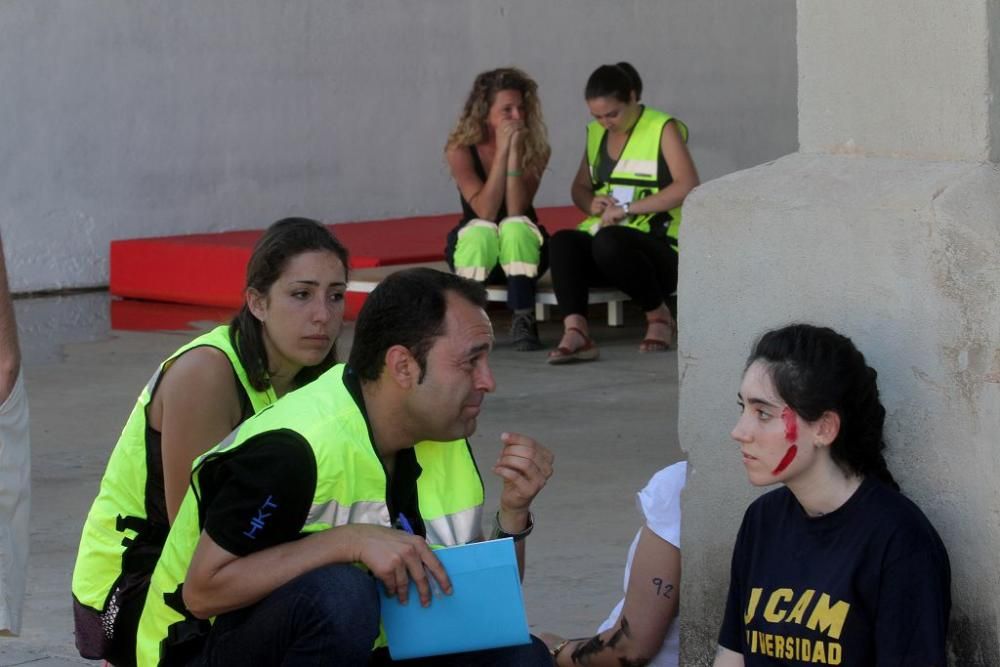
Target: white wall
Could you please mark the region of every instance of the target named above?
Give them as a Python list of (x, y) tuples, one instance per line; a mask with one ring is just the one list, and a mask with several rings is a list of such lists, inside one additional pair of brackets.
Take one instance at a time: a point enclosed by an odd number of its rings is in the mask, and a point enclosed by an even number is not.
[(795, 4), (790, 0), (736, 0), (600, 2), (596, 0), (408, 1), (148, 0), (9, 0), (0, 5), (0, 166), (0, 219), (15, 291), (106, 284), (110, 239), (260, 227), (291, 213), (335, 221), (456, 211), (459, 203), (440, 156), (443, 142), (476, 72), (509, 63), (521, 66), (539, 81), (554, 153), (537, 202), (543, 206), (569, 203), (568, 186), (583, 149), (583, 127), (588, 118), (581, 92), (586, 78), (597, 65), (626, 58), (635, 64), (646, 81), (646, 100), (684, 119), (691, 127), (693, 152), (704, 180), (796, 150)]
[(710, 665), (723, 611), (733, 542), (746, 506), (763, 490), (751, 488), (730, 431), (736, 422), (735, 398), (750, 345), (762, 332), (797, 320), (829, 326), (851, 337), (877, 372), (881, 398), (886, 410), (887, 462), (905, 494), (919, 505), (940, 533), (952, 561), (951, 665), (972, 666), (1000, 665), (1000, 582), (995, 576), (1000, 540), (1000, 505), (995, 472), (1000, 466), (996, 437), (1000, 424), (1000, 253), (1000, 170), (990, 164), (797, 154), (708, 183), (689, 198), (682, 235), (679, 300), (681, 328), (679, 430), (681, 447), (688, 453), (689, 477), (683, 501), (685, 558), (697, 564), (684, 572), (682, 630), (686, 665)]
[(1000, 83), (1000, 0), (967, 0), (956, 4), (929, 0), (841, 1), (800, 0), (798, 5), (799, 121), (801, 152), (703, 184), (686, 202), (680, 261), (679, 439), (690, 460), (683, 507), (685, 556), (699, 567), (686, 569), (682, 583), (682, 663), (693, 666), (711, 664), (725, 597), (733, 539), (746, 506), (761, 490), (750, 487), (729, 432), (736, 419), (734, 399), (751, 342), (764, 331), (796, 320), (828, 325), (853, 338), (877, 373), (881, 399), (886, 409), (886, 461), (905, 494), (919, 505), (940, 533), (951, 559), (952, 599), (948, 664), (967, 667), (1000, 665), (1000, 578), (996, 577), (1000, 544), (1000, 499), (995, 475), (1000, 465), (1000, 235), (1000, 168), (995, 161), (1000, 146), (996, 108)]
[(996, 160), (999, 155), (990, 140), (1000, 127), (996, 114), (991, 112), (1000, 83), (995, 66), (991, 77), (990, 60), (999, 56), (986, 46), (1000, 31), (1000, 23), (989, 18), (1000, 4), (992, 0), (943, 3), (938, 0), (840, 0), (834, 3), (808, 2), (798, 18), (800, 71), (815, 74), (799, 78), (800, 143), (803, 151), (890, 156), (934, 160)]

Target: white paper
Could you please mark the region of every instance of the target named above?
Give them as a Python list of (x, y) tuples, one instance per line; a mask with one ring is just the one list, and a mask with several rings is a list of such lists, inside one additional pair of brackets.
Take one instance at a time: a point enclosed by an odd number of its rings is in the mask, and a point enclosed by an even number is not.
[(619, 204), (623, 204), (627, 202), (631, 202), (633, 198), (635, 189), (633, 186), (625, 186), (617, 185), (612, 187), (611, 195)]

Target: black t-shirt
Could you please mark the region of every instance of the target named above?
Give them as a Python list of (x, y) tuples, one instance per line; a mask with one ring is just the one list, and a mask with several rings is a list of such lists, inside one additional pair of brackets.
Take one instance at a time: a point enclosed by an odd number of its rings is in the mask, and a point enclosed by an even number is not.
[(296, 539), (305, 523), (316, 486), (317, 475), (315, 457), (309, 444), (298, 434), (286, 429), (259, 434), (229, 453), (207, 461), (200, 474), (203, 513), (202, 522), (205, 531), (219, 546), (238, 556), (245, 556), (256, 551)]
[[(219, 546), (239, 557), (301, 537), (315, 493), (317, 481), (317, 466), (312, 448), (302, 436), (290, 430), (281, 429), (257, 434), (238, 447), (205, 462), (199, 476), (202, 498), (201, 526)], [(408, 518), (416, 535), (426, 536), (419, 514), (416, 483), (421, 471), (412, 448), (397, 452), (393, 477), (387, 480), (386, 496), (391, 518), (395, 521), (400, 511)], [(354, 399), (367, 424), (368, 420), (357, 376), (349, 368), (344, 370), (344, 383)], [(370, 423), (368, 429), (371, 443)]]
[(914, 503), (884, 484), (869, 477), (840, 509), (819, 518), (809, 518), (786, 486), (763, 495), (747, 509), (734, 549), (729, 594), (718, 644), (743, 655), (747, 667), (780, 665), (915, 666), (946, 665), (945, 640), (950, 609), (950, 568), (946, 551), (936, 531)]

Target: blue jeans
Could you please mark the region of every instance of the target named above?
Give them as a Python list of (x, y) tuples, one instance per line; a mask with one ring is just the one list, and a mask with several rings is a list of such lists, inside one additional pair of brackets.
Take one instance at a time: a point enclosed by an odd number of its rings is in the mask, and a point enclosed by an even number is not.
[(218, 616), (203, 649), (192, 665), (200, 667), (219, 667), (227, 665), (309, 666), (316, 665), (401, 665), (416, 667), (488, 667), (552, 665), (549, 652), (540, 640), (533, 638), (531, 644), (507, 648), (398, 662), (393, 662), (383, 650), (372, 653), (371, 647), (379, 633), (380, 602), (373, 578), (358, 568), (348, 565), (330, 565), (309, 572), (289, 582), (255, 605)]
[(367, 665), (372, 646), (379, 632), (379, 604), (377, 591), (371, 576), (351, 565), (329, 565), (309, 572), (285, 584), (255, 605), (218, 616), (200, 654), (192, 665), (208, 667), (231, 665), (303, 666), (322, 665)]
[(399, 661), (393, 661), (384, 649), (374, 652), (370, 667), (398, 666), (403, 667), (531, 667), (552, 666), (553, 662), (548, 649), (542, 641), (532, 635), (530, 644), (488, 650)]

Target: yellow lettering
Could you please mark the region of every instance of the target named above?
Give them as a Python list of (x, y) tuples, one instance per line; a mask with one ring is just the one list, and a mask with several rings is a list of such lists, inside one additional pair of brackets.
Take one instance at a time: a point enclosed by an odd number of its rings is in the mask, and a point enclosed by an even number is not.
[(815, 590), (811, 589), (807, 589), (798, 600), (791, 612), (785, 620), (793, 623), (802, 624), (807, 610), (815, 594)]
[(744, 615), (744, 622), (747, 626), (753, 618), (762, 593), (762, 588), (752, 588), (750, 599), (749, 598), (747, 609)]
[(787, 660), (809, 663), (838, 666), (842, 664), (842, 647), (838, 643), (767, 633), (756, 630), (746, 630), (747, 643), (751, 653)]
[(779, 610), (777, 604), (790, 601), (794, 596), (793, 590), (786, 588), (779, 588), (772, 592), (770, 596), (763, 615), (768, 622), (775, 623), (781, 622), (784, 618), (787, 612), (783, 609)]
[(825, 643), (822, 641), (815, 641), (815, 649), (812, 658), (812, 662), (826, 664), (826, 658)]
[(831, 597), (824, 592), (817, 602), (807, 622), (807, 628), (814, 630), (818, 629), (834, 639), (839, 639), (848, 613), (850, 608), (849, 604), (843, 601), (839, 601), (831, 607)]

